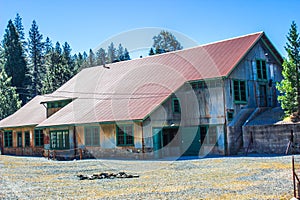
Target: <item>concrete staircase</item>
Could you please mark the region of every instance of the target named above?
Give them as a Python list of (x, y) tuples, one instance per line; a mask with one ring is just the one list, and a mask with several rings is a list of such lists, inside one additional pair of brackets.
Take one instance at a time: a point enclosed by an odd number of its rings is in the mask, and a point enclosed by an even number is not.
[(244, 124), (244, 126), (250, 125), (249, 126), (257, 125), (261, 125), (274, 124), (282, 120), (282, 119), (284, 115), (284, 111), (279, 107), (274, 107), (276, 108), (269, 108), (265, 110), (257, 115), (250, 119), (249, 119), (248, 123)]

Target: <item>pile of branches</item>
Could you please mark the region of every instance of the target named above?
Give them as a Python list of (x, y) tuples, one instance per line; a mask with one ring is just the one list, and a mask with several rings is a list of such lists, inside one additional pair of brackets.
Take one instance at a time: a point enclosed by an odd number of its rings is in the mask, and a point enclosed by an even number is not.
[(76, 176), (81, 180), (89, 180), (102, 179), (106, 179), (123, 178), (139, 178), (139, 175), (134, 175), (128, 174), (124, 172), (121, 172), (117, 173), (104, 173), (89, 175), (83, 175), (81, 174)]

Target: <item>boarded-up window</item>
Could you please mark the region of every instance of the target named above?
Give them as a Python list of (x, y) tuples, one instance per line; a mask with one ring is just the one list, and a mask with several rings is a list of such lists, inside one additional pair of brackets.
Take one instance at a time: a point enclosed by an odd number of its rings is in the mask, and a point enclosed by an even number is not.
[(98, 127), (89, 126), (85, 127), (85, 145), (88, 146), (99, 146), (100, 144), (100, 134), (99, 127)]

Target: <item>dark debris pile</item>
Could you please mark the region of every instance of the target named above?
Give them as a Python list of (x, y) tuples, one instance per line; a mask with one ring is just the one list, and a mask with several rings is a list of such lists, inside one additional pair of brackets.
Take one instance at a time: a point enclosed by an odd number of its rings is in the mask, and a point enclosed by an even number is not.
[(117, 173), (104, 173), (89, 175), (83, 175), (81, 174), (76, 176), (81, 180), (89, 180), (102, 179), (106, 179), (123, 178), (139, 178), (139, 175), (134, 175), (128, 174), (124, 172), (121, 172)]

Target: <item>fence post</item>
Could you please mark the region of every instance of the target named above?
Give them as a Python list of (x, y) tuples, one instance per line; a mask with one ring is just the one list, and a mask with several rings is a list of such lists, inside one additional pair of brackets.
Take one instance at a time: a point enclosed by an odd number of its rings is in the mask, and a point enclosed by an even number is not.
[(48, 161), (50, 158), (50, 150), (48, 150)]
[(81, 148), (79, 149), (80, 153), (80, 160), (82, 160), (82, 149)]
[(295, 199), (296, 197), (296, 191), (295, 176), (295, 171), (294, 160), (294, 156), (292, 156), (292, 168), (293, 182), (294, 194)]
[(56, 151), (54, 149), (53, 154), (53, 160), (57, 159), (56, 158)]

